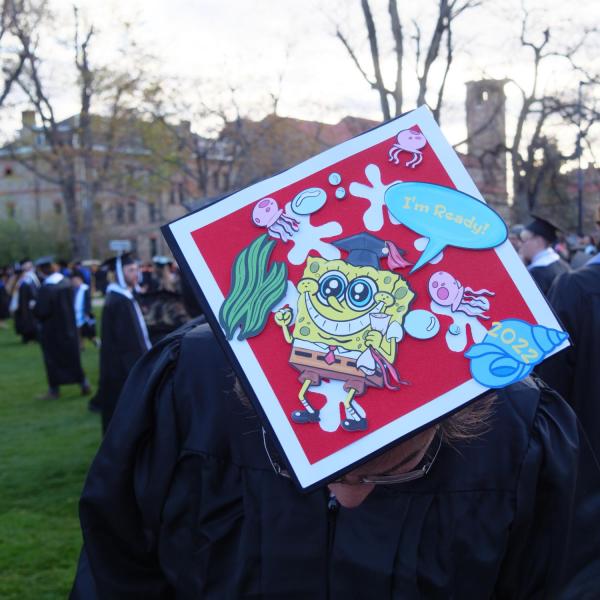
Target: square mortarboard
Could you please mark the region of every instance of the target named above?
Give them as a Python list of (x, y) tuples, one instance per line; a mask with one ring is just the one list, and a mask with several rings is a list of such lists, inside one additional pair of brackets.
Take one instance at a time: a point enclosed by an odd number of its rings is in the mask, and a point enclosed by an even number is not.
[(556, 242), (557, 238), (557, 232), (561, 230), (549, 221), (545, 219), (533, 215), (533, 221), (526, 225), (525, 229), (536, 235), (539, 235), (550, 243)]
[(55, 260), (54, 256), (48, 255), (50, 256), (44, 256), (37, 259), (36, 259), (34, 263), (35, 267), (42, 267), (47, 266), (52, 264), (56, 261)]
[(351, 236), (337, 240), (331, 243), (341, 249), (345, 250), (349, 253), (345, 261), (355, 266), (369, 266), (380, 269), (380, 259), (388, 255), (388, 250), (386, 246), (386, 242), (368, 233), (362, 232)]
[(166, 256), (158, 255), (157, 255), (152, 258), (153, 263), (158, 266), (164, 266), (169, 265), (173, 263), (173, 260)]
[[(111, 257), (103, 262), (100, 268), (104, 270), (117, 271), (117, 257)], [(121, 265), (125, 266), (136, 262), (131, 253), (126, 253), (120, 256), (121, 260)]]

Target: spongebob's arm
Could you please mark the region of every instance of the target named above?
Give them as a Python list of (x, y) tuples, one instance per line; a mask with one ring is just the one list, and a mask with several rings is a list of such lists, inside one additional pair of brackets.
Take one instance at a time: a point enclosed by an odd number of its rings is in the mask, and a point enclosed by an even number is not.
[(379, 331), (371, 330), (366, 334), (365, 339), (366, 345), (372, 347), (380, 353), (391, 363), (393, 363), (395, 359), (396, 353), (397, 339), (388, 339), (382, 335)]
[(274, 319), (276, 324), (280, 326), (282, 329), (285, 340), (290, 344), (291, 344), (293, 340), (291, 334), (289, 330), (289, 324), (291, 323), (293, 314), (291, 308), (284, 308), (275, 312)]

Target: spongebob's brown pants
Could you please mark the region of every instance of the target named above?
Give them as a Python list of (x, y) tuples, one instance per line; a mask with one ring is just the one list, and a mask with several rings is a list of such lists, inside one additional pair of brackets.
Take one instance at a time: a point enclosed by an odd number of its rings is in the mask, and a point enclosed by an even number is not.
[(356, 368), (356, 360), (336, 355), (333, 364), (328, 364), (325, 360), (326, 353), (300, 348), (292, 348), (290, 359), (290, 364), (300, 372), (298, 380), (302, 383), (310, 379), (311, 385), (318, 386), (321, 382), (321, 378), (339, 380), (344, 382), (343, 389), (347, 392), (354, 389), (356, 397), (364, 394), (367, 387), (383, 387), (384, 383), (382, 374), (377, 372), (372, 375), (367, 375), (361, 370)]

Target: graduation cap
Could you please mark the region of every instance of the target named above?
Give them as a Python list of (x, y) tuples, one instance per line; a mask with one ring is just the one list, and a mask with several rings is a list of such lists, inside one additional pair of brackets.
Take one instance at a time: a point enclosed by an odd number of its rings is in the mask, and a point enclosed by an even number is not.
[(37, 267), (43, 267), (52, 265), (55, 261), (55, 260), (54, 256), (48, 255), (49, 256), (44, 256), (39, 258), (35, 260), (34, 265)]
[(113, 271), (117, 272), (117, 264), (120, 259), (121, 266), (124, 266), (138, 262), (133, 257), (131, 253), (126, 253), (119, 256), (112, 257), (106, 260), (101, 264), (101, 268), (105, 270)]
[(102, 269), (115, 272), (118, 284), (123, 288), (127, 287), (123, 274), (122, 267), (132, 264), (137, 263), (137, 260), (133, 257), (131, 253), (123, 253), (125, 254), (110, 258), (104, 261), (101, 266)]
[(532, 215), (534, 220), (527, 225), (526, 224), (525, 229), (536, 235), (540, 236), (550, 243), (554, 243), (557, 239), (557, 233), (561, 229), (545, 219)]
[(157, 255), (152, 258), (152, 261), (155, 265), (160, 266), (165, 266), (169, 265), (173, 263), (173, 260), (166, 256)]
[(393, 242), (383, 240), (368, 233), (362, 232), (351, 236), (337, 240), (332, 242), (333, 245), (349, 252), (346, 262), (355, 266), (370, 266), (376, 269), (380, 269), (380, 258), (388, 257), (388, 268), (391, 270), (395, 268), (404, 268), (411, 265), (401, 257), (406, 253), (397, 247)]

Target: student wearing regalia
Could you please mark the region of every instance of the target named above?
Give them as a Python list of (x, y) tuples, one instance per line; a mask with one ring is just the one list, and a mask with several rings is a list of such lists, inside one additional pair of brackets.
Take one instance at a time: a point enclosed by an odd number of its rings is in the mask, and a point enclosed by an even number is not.
[(59, 397), (59, 386), (76, 383), (80, 385), (82, 395), (88, 395), (91, 390), (81, 365), (80, 355), (79, 334), (75, 321), (73, 288), (70, 281), (59, 272), (59, 266), (50, 256), (37, 261), (40, 272), (44, 277), (35, 305), (34, 312), (40, 323), (40, 338), (48, 382), (48, 391), (41, 399), (55, 399)]
[(588, 483), (600, 481), (600, 255), (597, 254), (580, 269), (562, 275), (556, 279), (549, 292), (548, 298), (562, 324), (568, 332), (572, 343), (570, 347), (553, 356), (536, 368), (540, 376), (566, 399), (576, 412), (591, 444), (592, 453), (585, 447), (581, 454), (580, 481), (577, 494), (581, 497), (583, 523), (580, 530), (573, 533), (578, 541), (576, 558), (583, 574), (573, 585), (573, 598), (591, 598), (600, 596), (600, 582), (596, 587), (594, 596), (585, 596), (580, 587), (588, 577), (597, 582), (600, 577), (600, 526), (597, 516), (597, 508), (600, 504), (600, 493), (597, 486), (591, 487)]
[(272, 441), (249, 404), (210, 326), (200, 317), (160, 342), (135, 365), (124, 388), (109, 429), (89, 473), (79, 507), (84, 544), (71, 599), (167, 598), (240, 599), (244, 598), (311, 599), (387, 598), (409, 599), (560, 598), (570, 527), (573, 517), (573, 490), (577, 476), (578, 430), (573, 411), (557, 394), (532, 378), (490, 393), (439, 424), (427, 427), (339, 479), (309, 493), (301, 493), (290, 479)]
[(8, 273), (8, 269), (4, 268), (0, 268), (0, 328), (6, 328), (6, 325), (4, 321), (10, 317), (10, 313), (9, 309), (10, 303), (10, 295), (7, 288), (7, 282), (9, 278)]
[(100, 361), (100, 374), (98, 392), (92, 404), (99, 407), (102, 413), (103, 432), (107, 429), (123, 386), (132, 368), (137, 361), (151, 346), (145, 322), (136, 298), (139, 269), (136, 261), (129, 254), (111, 259), (104, 264), (115, 273), (117, 282), (109, 284), (106, 290), (106, 297), (102, 315)]
[(540, 289), (546, 296), (554, 280), (558, 275), (570, 271), (569, 266), (552, 247), (557, 240), (557, 228), (549, 222), (535, 216), (533, 221), (527, 225), (520, 234), (521, 242), (519, 250), (519, 254), (525, 262), (530, 273)]
[[(33, 263), (28, 259), (23, 259), (21, 266), (23, 272), (19, 281), (17, 291), (17, 306), (14, 315), (16, 333), (20, 335), (23, 343), (27, 343), (38, 339), (39, 329), (37, 320), (33, 310), (36, 302), (40, 285), (40, 281), (36, 273)], [(38, 266), (39, 259), (35, 264)]]
[(92, 341), (95, 345), (97, 343), (96, 334), (96, 320), (92, 311), (92, 297), (90, 291), (90, 287), (84, 280), (84, 275), (79, 269), (73, 269), (71, 276), (71, 282), (73, 286), (74, 295), (73, 300), (73, 307), (75, 311), (75, 323), (79, 332), (79, 338), (81, 345), (83, 351), (83, 340), (87, 339)]

